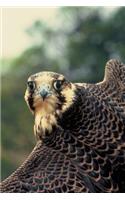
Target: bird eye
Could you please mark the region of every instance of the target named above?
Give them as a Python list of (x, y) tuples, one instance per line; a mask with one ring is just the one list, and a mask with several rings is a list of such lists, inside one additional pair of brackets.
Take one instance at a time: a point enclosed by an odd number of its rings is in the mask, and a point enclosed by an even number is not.
[(33, 92), (36, 86), (35, 87), (35, 82), (33, 81), (28, 81), (27, 84), (29, 91)]
[(54, 82), (54, 86), (55, 90), (61, 90), (62, 84), (62, 80), (57, 80)]

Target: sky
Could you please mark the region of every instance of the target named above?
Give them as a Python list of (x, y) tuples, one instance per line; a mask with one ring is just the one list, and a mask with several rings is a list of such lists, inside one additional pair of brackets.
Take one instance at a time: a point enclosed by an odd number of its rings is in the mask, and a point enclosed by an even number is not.
[(34, 21), (35, 21), (38, 19), (43, 20), (50, 24), (54, 23), (56, 16), (58, 8), (54, 7), (52, 7), (48, 8), (44, 7), (42, 8), (2, 8), (2, 57), (7, 58), (15, 57), (16, 56), (20, 54), (26, 47), (30, 46), (31, 42), (31, 37), (26, 33), (26, 29), (32, 25)]
[[(15, 8), (11, 7), (13, 8), (2, 8), (2, 34), (2, 57), (5, 58), (12, 58), (17, 56), (25, 49), (30, 46), (32, 42), (32, 38), (26, 33), (26, 29), (32, 25), (34, 21), (38, 20), (43, 20), (47, 22), (47, 23), (51, 25), (55, 23), (57, 18), (58, 7), (42, 7), (38, 8), (38, 7), (29, 8), (25, 7), (21, 8)], [(107, 13), (115, 8), (113, 7), (107, 7)]]

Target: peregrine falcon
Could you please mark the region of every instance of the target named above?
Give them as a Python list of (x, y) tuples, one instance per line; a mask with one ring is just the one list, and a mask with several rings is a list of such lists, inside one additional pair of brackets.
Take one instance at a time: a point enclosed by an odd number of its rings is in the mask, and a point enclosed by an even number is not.
[(11, 175), (1, 183), (1, 191), (4, 192), (55, 192), (78, 192), (125, 192), (125, 65), (116, 60), (111, 60), (106, 63), (104, 80), (98, 84), (73, 83), (66, 79), (63, 75), (51, 72), (41, 72), (29, 77), (25, 96), (26, 103), (34, 116), (34, 132), (37, 139), (36, 146), (23, 164)]

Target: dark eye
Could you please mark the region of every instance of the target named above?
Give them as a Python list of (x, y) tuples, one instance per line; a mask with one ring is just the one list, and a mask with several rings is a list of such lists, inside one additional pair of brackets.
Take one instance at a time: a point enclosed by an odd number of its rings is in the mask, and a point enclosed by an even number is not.
[(55, 90), (61, 90), (62, 84), (62, 80), (57, 80), (54, 82), (54, 86)]
[(35, 87), (35, 82), (33, 81), (28, 81), (27, 84), (29, 91), (32, 91), (30, 92), (34, 91), (34, 90), (36, 86)]

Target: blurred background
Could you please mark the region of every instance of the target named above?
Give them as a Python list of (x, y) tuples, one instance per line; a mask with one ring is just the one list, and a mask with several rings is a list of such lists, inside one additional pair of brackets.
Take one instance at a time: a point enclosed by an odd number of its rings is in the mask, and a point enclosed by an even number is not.
[(44, 8), (2, 8), (2, 36), (3, 42), (2, 49), (3, 55), (1, 59), (2, 97), (2, 127), (1, 131), (2, 135), (1, 139), (2, 151), (2, 179), (3, 179), (12, 173), (25, 159), (35, 145), (35, 139), (33, 133), (33, 118), (24, 100), (24, 94), (26, 87), (27, 78), (32, 74), (41, 71), (47, 70), (62, 73), (68, 77), (71, 81), (77, 81), (95, 83), (103, 79), (105, 63), (111, 58), (117, 58), (124, 62), (125, 62), (125, 7), (64, 7), (56, 8), (52, 7)]

